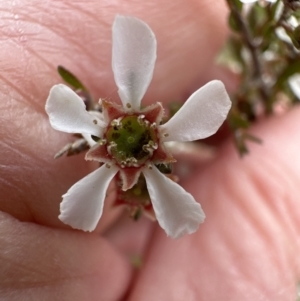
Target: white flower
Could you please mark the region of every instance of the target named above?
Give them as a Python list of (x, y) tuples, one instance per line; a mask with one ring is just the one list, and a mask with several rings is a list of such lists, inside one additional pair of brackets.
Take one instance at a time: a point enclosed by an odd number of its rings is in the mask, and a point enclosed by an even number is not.
[(94, 160), (105, 163), (99, 168), (72, 186), (64, 196), (60, 209), (61, 213), (59, 217), (63, 222), (77, 229), (88, 231), (94, 230), (102, 214), (104, 200), (109, 183), (118, 172), (123, 182), (122, 190), (127, 190), (135, 184), (140, 174), (144, 175), (155, 214), (159, 224), (166, 231), (167, 235), (176, 238), (196, 231), (205, 218), (205, 214), (192, 195), (188, 193), (180, 186), (161, 173), (154, 164), (175, 162), (167, 150), (164, 144), (169, 141), (191, 141), (205, 138), (215, 133), (225, 119), (231, 106), (231, 102), (222, 83), (218, 81), (212, 81), (192, 94), (182, 107), (167, 123), (160, 125), (164, 110), (159, 102), (141, 110), (141, 101), (151, 81), (156, 59), (156, 37), (147, 24), (133, 17), (117, 16), (113, 25), (112, 67), (118, 90), (123, 106), (106, 101), (102, 101), (103, 109), (103, 118), (99, 118), (93, 114), (87, 112), (80, 97), (67, 86), (60, 84), (53, 87), (50, 92), (46, 105), (46, 110), (53, 128), (68, 133), (79, 133), (96, 136), (100, 138), (99, 142), (89, 150), (86, 156), (86, 160)]

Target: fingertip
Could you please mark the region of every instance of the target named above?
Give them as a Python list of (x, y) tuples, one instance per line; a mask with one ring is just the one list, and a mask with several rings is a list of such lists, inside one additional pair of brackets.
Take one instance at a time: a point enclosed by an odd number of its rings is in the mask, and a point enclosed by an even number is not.
[(121, 299), (125, 292), (131, 280), (132, 270), (129, 262), (104, 239), (94, 234), (87, 234), (77, 231), (57, 230), (29, 223), (20, 222), (7, 214), (0, 213), (0, 257), (2, 262), (0, 272), (1, 291), (0, 298), (7, 300), (79, 300), (99, 300), (99, 296), (104, 300), (112, 301)]

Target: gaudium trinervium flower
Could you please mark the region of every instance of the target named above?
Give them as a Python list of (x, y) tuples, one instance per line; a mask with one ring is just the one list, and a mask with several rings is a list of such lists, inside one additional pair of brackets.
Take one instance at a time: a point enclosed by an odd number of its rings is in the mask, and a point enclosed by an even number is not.
[(80, 133), (90, 141), (96, 141), (86, 154), (86, 160), (94, 160), (102, 164), (99, 168), (76, 183), (63, 196), (63, 200), (60, 207), (60, 220), (74, 228), (92, 232), (96, 227), (101, 216), (106, 193), (111, 180), (117, 175), (122, 184), (122, 190), (127, 191), (135, 185), (142, 174), (144, 177), (157, 221), (170, 237), (175, 238), (195, 232), (204, 220), (205, 215), (199, 203), (178, 184), (165, 175), (156, 167), (160, 164), (168, 164), (175, 161), (167, 147), (167, 142), (174, 141), (192, 141), (205, 138), (215, 133), (224, 121), (231, 106), (231, 102), (222, 82), (216, 80), (210, 82), (192, 94), (176, 114), (165, 123), (161, 123), (165, 111), (159, 102), (146, 107), (141, 107), (141, 101), (152, 79), (156, 56), (156, 40), (154, 34), (147, 24), (133, 17), (116, 16), (112, 30), (112, 67), (122, 106), (113, 102), (102, 100), (102, 113), (95, 114), (86, 110), (83, 100), (70, 88), (62, 84), (56, 85), (51, 89), (46, 105), (46, 110), (49, 116), (52, 127), (57, 130), (69, 133)]

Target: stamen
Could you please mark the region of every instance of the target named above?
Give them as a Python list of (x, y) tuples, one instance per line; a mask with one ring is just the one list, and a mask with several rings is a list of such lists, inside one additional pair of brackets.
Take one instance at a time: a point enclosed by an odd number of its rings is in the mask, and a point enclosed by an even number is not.
[(156, 150), (158, 148), (158, 144), (153, 142), (151, 139), (148, 143), (149, 147), (150, 147)]
[(99, 145), (105, 145), (107, 142), (107, 140), (105, 139), (101, 139), (98, 141)]
[(144, 144), (142, 148), (144, 152), (149, 153), (150, 156), (154, 155), (153, 154), (154, 149), (148, 144), (145, 145)]
[(138, 167), (140, 166), (136, 163), (138, 162), (136, 158), (132, 157), (129, 157), (131, 158), (127, 158), (124, 162), (123, 160), (121, 163), (125, 168), (125, 166), (129, 167), (133, 166)]
[(112, 149), (115, 148), (116, 148), (117, 144), (113, 141), (112, 140), (109, 144), (109, 146), (107, 148), (108, 153), (111, 155), (112, 153)]
[(137, 119), (137, 120), (140, 125), (144, 125), (145, 123), (143, 119), (145, 118), (145, 115), (139, 115)]
[(122, 122), (121, 124), (122, 117), (120, 117), (120, 118), (112, 120), (111, 122), (111, 126), (113, 126), (115, 130), (118, 130), (122, 128)]
[(143, 146), (142, 148), (144, 152), (149, 152), (149, 148), (148, 144), (144, 145)]

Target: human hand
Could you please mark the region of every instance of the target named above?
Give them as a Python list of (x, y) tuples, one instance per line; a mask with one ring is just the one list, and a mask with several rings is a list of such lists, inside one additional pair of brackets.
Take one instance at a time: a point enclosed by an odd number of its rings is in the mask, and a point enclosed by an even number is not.
[[(208, 218), (197, 233), (175, 241), (167, 238), (162, 230), (150, 221), (143, 220), (137, 224), (126, 218), (120, 218), (120, 211), (111, 208), (112, 195), (106, 203), (106, 210), (95, 232), (90, 234), (71, 229), (58, 220), (60, 197), (73, 184), (94, 169), (81, 156), (52, 160), (54, 153), (69, 140), (70, 136), (52, 130), (43, 108), (50, 87), (60, 81), (56, 71), (57, 65), (62, 64), (79, 77), (97, 96), (117, 98), (111, 67), (111, 27), (115, 14), (128, 14), (138, 17), (148, 23), (155, 33), (158, 41), (158, 57), (153, 80), (145, 98), (146, 102), (186, 99), (188, 95), (214, 76), (223, 77), (212, 66), (213, 57), (225, 38), (225, 10), (222, 4), (211, 5), (210, 1), (161, 3), (157, 2), (138, 4), (131, 2), (122, 3), (58, 1), (43, 2), (27, 0), (20, 2), (3, 2), (0, 6), (2, 17), (2, 74), (1, 78), (2, 110), (0, 121), (1, 134), (0, 209), (4, 212), (0, 216), (0, 258), (2, 262), (0, 272), (0, 300), (119, 300), (123, 297), (130, 301), (144, 300), (293, 300), (296, 294), (295, 286), (299, 275), (297, 252), (299, 248), (299, 212), (297, 204), (297, 183), (300, 177), (297, 160), (297, 120), (300, 113), (298, 108), (282, 116), (263, 120), (252, 130), (265, 141), (262, 146), (252, 145), (250, 155), (242, 160), (238, 158), (231, 141), (226, 142), (215, 159), (194, 169), (193, 174), (182, 184), (201, 204)], [(128, 258), (133, 253), (144, 257), (144, 266), (136, 276)]]

